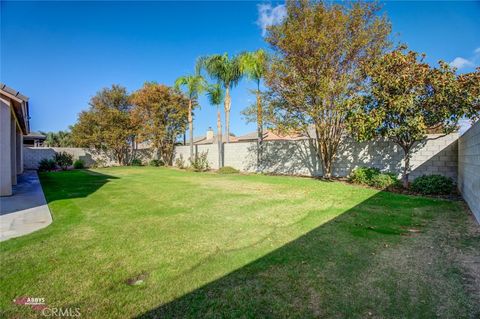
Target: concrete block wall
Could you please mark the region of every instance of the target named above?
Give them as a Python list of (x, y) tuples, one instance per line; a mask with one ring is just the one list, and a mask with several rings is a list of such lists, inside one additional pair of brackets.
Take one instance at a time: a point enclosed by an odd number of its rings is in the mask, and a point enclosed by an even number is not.
[[(102, 166), (113, 166), (118, 165), (114, 158), (102, 152), (86, 148), (74, 148), (52, 147), (24, 147), (24, 165), (25, 169), (38, 169), (38, 163), (43, 159), (50, 159), (54, 158), (55, 154), (61, 152), (66, 152), (73, 155), (73, 161), (80, 159), (84, 161), (87, 167), (91, 166), (95, 164)], [(148, 149), (137, 150), (137, 158), (141, 159), (146, 164), (152, 157), (152, 152)]]
[[(254, 172), (258, 171), (281, 174), (311, 176), (322, 176), (322, 170), (321, 165), (317, 159), (312, 142), (308, 140), (300, 140), (296, 141), (275, 141), (265, 142), (262, 154), (262, 161), (257, 166), (257, 144), (253, 142), (224, 144), (224, 165), (233, 167), (245, 172)], [(348, 139), (342, 143), (335, 161), (333, 175), (340, 177), (348, 176), (353, 169), (361, 166), (376, 167), (385, 172), (394, 172), (400, 175), (403, 165), (403, 151), (395, 144), (386, 140), (379, 140), (361, 143)], [(452, 134), (447, 136), (437, 135), (429, 135), (427, 139), (415, 146), (411, 159), (411, 180), (424, 174), (439, 174), (457, 179), (457, 162), (458, 134)], [(54, 157), (55, 153), (64, 151), (74, 155), (74, 160), (83, 159), (88, 167), (97, 162), (107, 166), (117, 165), (114, 159), (104, 153), (84, 148), (59, 148), (51, 147), (35, 148), (25, 147), (24, 154), (25, 169), (36, 169), (40, 160)], [(205, 152), (211, 168), (218, 169), (218, 149), (216, 144), (194, 145), (194, 153), (198, 155)], [(181, 155), (188, 166), (190, 153), (189, 145), (175, 147), (175, 160)], [(147, 149), (137, 150), (137, 155), (146, 165), (153, 156), (153, 152)]]
[(458, 188), (479, 223), (480, 223), (480, 121), (475, 123), (472, 127), (459, 138), (458, 145)]
[[(194, 154), (199, 155), (203, 153), (207, 153), (207, 159), (211, 169), (218, 169), (218, 149), (217, 145), (209, 144), (205, 145), (194, 145)], [(190, 152), (190, 148), (187, 144), (186, 146), (181, 145), (181, 146), (175, 146), (174, 164), (177, 159), (181, 156), (188, 167), (189, 164)]]
[[(362, 166), (375, 167), (385, 172), (395, 172), (400, 176), (403, 165), (403, 150), (396, 144), (384, 139), (362, 143), (358, 143), (351, 139), (346, 139), (340, 148), (334, 166), (333, 175), (340, 177), (348, 176), (354, 168)], [(297, 141), (275, 141), (265, 142), (262, 155), (262, 161), (259, 166), (258, 170), (265, 172), (290, 175), (321, 176), (322, 172), (321, 164), (318, 162), (313, 145), (307, 140), (299, 140)], [(432, 135), (425, 140), (415, 146), (410, 160), (411, 170), (410, 174), (411, 180), (421, 175), (440, 174), (456, 180), (457, 176), (457, 162), (458, 134), (442, 135)], [(242, 171), (251, 172), (257, 171), (257, 143), (254, 142), (224, 144), (224, 165), (233, 167)], [(218, 154), (216, 145), (199, 145), (196, 150), (197, 154), (203, 151), (208, 151), (208, 158), (213, 169), (218, 167)], [(177, 146), (176, 150), (175, 159), (181, 154), (185, 160), (189, 158), (189, 146)]]

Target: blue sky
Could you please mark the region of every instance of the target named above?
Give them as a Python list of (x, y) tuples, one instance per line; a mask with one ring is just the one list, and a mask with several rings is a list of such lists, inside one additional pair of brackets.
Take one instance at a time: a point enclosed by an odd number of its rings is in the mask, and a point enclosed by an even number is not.
[[(140, 88), (145, 81), (155, 81), (171, 86), (178, 76), (193, 72), (195, 60), (200, 55), (228, 52), (232, 54), (267, 46), (262, 37), (262, 24), (274, 23), (281, 18), (283, 9), (281, 3), (245, 1), (241, 2), (37, 2), (13, 2), (1, 1), (0, 80), (30, 97), (31, 119), (32, 130), (53, 131), (64, 129), (75, 123), (78, 112), (87, 108), (89, 99), (100, 89), (116, 83), (126, 86), (130, 92)], [(427, 54), (427, 60), (433, 64), (440, 59), (451, 62), (460, 67), (459, 72), (467, 72), (480, 65), (480, 1), (446, 2), (432, 2), (386, 2), (383, 9), (391, 20), (396, 40), (406, 43), (410, 48)], [(249, 91), (254, 85), (245, 80), (232, 92), (232, 116), (231, 131), (237, 135), (246, 133), (255, 129), (253, 125), (246, 125), (239, 112), (254, 100)], [(209, 126), (215, 127), (215, 110), (202, 97), (200, 110), (196, 112), (195, 125), (195, 135), (203, 134)]]

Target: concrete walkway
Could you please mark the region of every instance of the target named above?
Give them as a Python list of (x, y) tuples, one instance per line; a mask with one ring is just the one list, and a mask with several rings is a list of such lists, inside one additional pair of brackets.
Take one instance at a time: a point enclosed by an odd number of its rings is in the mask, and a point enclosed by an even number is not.
[(13, 187), (13, 195), (6, 197), (0, 197), (0, 241), (2, 241), (27, 234), (48, 226), (53, 221), (36, 171), (26, 171), (18, 177), (18, 181), (17, 185)]

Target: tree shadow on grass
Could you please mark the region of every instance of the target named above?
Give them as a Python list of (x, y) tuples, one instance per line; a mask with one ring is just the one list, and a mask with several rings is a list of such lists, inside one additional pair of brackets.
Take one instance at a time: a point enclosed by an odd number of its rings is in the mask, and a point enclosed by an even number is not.
[(118, 179), (117, 177), (96, 172), (88, 170), (73, 170), (69, 171), (64, 171), (41, 173), (39, 175), (46, 199), (49, 204), (54, 201), (65, 199), (82, 198), (86, 197), (95, 192), (111, 180)]
[[(379, 192), (341, 215), (260, 258), (170, 302), (142, 314), (136, 318), (307, 318), (315, 317), (358, 318), (372, 317), (379, 318), (418, 318), (437, 317), (440, 310), (447, 316), (470, 317), (472, 308), (461, 287), (456, 286), (456, 281), (461, 274), (452, 274), (443, 263), (432, 257), (431, 243), (417, 237), (422, 236), (426, 225), (430, 222), (434, 214), (452, 214), (448, 218), (463, 220), (464, 212), (453, 209), (450, 202)], [(434, 268), (438, 266), (445, 268), (445, 272)], [(432, 266), (425, 267), (428, 262), (434, 262)], [(449, 308), (441, 310), (445, 302)], [(447, 298), (453, 294), (459, 298)]]

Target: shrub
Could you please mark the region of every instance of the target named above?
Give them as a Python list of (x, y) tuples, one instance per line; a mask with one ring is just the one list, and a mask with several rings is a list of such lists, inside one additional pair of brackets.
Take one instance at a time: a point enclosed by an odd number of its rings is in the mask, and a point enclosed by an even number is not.
[(400, 186), (400, 183), (395, 174), (391, 173), (382, 173), (379, 169), (375, 168), (363, 167), (359, 167), (361, 168), (354, 169), (350, 175), (349, 179), (351, 183), (366, 185), (377, 188), (384, 189)]
[(182, 154), (180, 154), (178, 158), (175, 159), (175, 166), (181, 169), (184, 169), (185, 167), (185, 161)]
[(131, 166), (142, 166), (142, 161), (139, 159), (135, 159), (137, 158), (133, 159), (132, 158), (130, 165)]
[(373, 176), (369, 185), (376, 188), (382, 189), (386, 189), (394, 187), (398, 187), (400, 186), (400, 182), (397, 178), (395, 174), (391, 173), (381, 173)]
[(83, 160), (79, 159), (77, 160), (73, 163), (73, 167), (76, 169), (83, 169), (85, 166), (85, 162)]
[(452, 179), (441, 175), (424, 175), (415, 179), (411, 186), (412, 191), (427, 195), (448, 194), (452, 193), (454, 186)]
[(210, 167), (207, 159), (208, 153), (206, 152), (202, 152), (201, 154), (195, 157), (193, 158), (195, 159), (190, 159), (190, 165), (193, 170), (197, 172), (201, 172), (209, 170)]
[(51, 171), (56, 169), (56, 163), (54, 159), (45, 159), (47, 158), (43, 159), (39, 162), (38, 169), (40, 171)]
[(359, 184), (368, 185), (374, 176), (381, 174), (380, 170), (376, 168), (361, 167), (353, 170), (351, 174), (349, 180), (353, 183)]
[(164, 166), (164, 162), (160, 159), (152, 159), (149, 163), (150, 166), (154, 166), (156, 167), (160, 166)]
[(73, 164), (73, 155), (66, 152), (55, 153), (54, 159), (56, 163), (62, 170), (66, 170), (67, 168)]
[(239, 173), (239, 170), (236, 169), (230, 166), (225, 166), (220, 168), (219, 168), (217, 172), (220, 174), (232, 174)]

